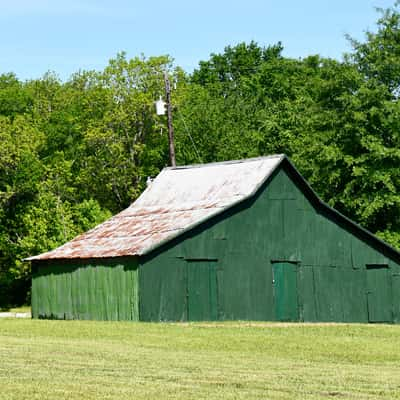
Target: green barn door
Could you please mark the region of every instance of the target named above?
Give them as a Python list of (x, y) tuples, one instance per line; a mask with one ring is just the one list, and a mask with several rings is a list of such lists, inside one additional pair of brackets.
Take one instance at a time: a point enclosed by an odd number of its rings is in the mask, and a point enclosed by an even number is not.
[(369, 322), (392, 322), (392, 295), (390, 278), (388, 266), (386, 265), (367, 265), (367, 294), (368, 316)]
[(276, 319), (280, 321), (297, 321), (299, 318), (297, 292), (297, 281), (296, 264), (288, 262), (275, 262), (273, 265), (273, 285), (274, 291), (275, 311)]
[(187, 303), (188, 307), (187, 312), (189, 321), (208, 321), (217, 320), (218, 313), (217, 308), (217, 284), (216, 261), (206, 260), (187, 260), (187, 270), (188, 284), (187, 295), (188, 299)]

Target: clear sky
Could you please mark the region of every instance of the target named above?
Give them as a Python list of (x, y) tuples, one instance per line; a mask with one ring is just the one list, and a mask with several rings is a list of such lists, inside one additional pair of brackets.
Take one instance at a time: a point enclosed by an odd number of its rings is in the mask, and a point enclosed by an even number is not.
[(206, 60), (212, 52), (222, 52), (225, 46), (254, 40), (261, 45), (268, 45), (281, 41), (285, 49), (284, 55), (297, 58), (315, 54), (341, 59), (343, 53), (350, 49), (344, 36), (346, 33), (361, 40), (366, 29), (374, 30), (377, 17), (375, 7), (387, 8), (393, 5), (395, 0), (204, 0), (197, 1), (183, 0), (96, 0), (0, 0), (0, 73), (15, 72), (20, 79), (38, 78), (47, 71), (55, 71), (63, 80), (80, 69), (102, 69), (117, 52), (126, 51), (129, 57), (144, 54), (148, 56), (168, 54), (175, 58), (175, 63), (188, 71), (194, 70), (200, 60)]

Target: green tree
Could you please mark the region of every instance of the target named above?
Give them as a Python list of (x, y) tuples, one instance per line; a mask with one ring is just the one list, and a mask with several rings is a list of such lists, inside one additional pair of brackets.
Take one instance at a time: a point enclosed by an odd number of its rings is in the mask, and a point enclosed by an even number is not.
[(385, 9), (378, 9), (380, 16), (377, 22), (377, 32), (366, 31), (366, 41), (358, 41), (349, 37), (349, 39), (353, 47), (353, 52), (348, 55), (349, 60), (353, 61), (361, 73), (369, 80), (373, 80), (384, 85), (392, 94), (397, 99), (400, 94), (400, 15), (399, 10), (400, 2), (396, 1), (392, 7)]
[(163, 123), (161, 119), (155, 115), (154, 102), (163, 91), (163, 72), (171, 68), (171, 60), (167, 57), (135, 58), (128, 61), (123, 53), (112, 60), (103, 72), (97, 76), (105, 101), (104, 110), (100, 118), (93, 118), (84, 132), (83, 145), (80, 167), (79, 182), (81, 190), (99, 200), (102, 205), (115, 212), (128, 205), (138, 196), (143, 189), (147, 175), (155, 175), (168, 161), (167, 142), (167, 136), (159, 133)]

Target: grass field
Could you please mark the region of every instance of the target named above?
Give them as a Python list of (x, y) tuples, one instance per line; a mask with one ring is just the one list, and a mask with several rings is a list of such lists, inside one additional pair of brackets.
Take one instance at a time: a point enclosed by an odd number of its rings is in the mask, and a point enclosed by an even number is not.
[(159, 324), (1, 319), (0, 324), (0, 400), (35, 399), (238, 399), (400, 399), (400, 326), (378, 325), (351, 325), (240, 323)]
[(21, 306), (19, 307), (12, 307), (2, 308), (1, 307), (0, 312), (9, 312), (20, 313), (24, 313), (31, 312), (31, 307), (29, 306)]

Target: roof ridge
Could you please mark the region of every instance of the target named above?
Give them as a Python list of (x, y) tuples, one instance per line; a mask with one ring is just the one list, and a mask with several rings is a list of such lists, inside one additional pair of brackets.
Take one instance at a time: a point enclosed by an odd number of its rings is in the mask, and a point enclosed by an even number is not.
[(163, 170), (178, 170), (182, 169), (201, 168), (205, 168), (218, 165), (226, 165), (243, 163), (252, 162), (275, 158), (282, 158), (286, 155), (282, 153), (280, 154), (276, 154), (264, 156), (234, 160), (218, 161), (207, 163), (191, 164), (179, 166), (171, 166), (163, 168)]

